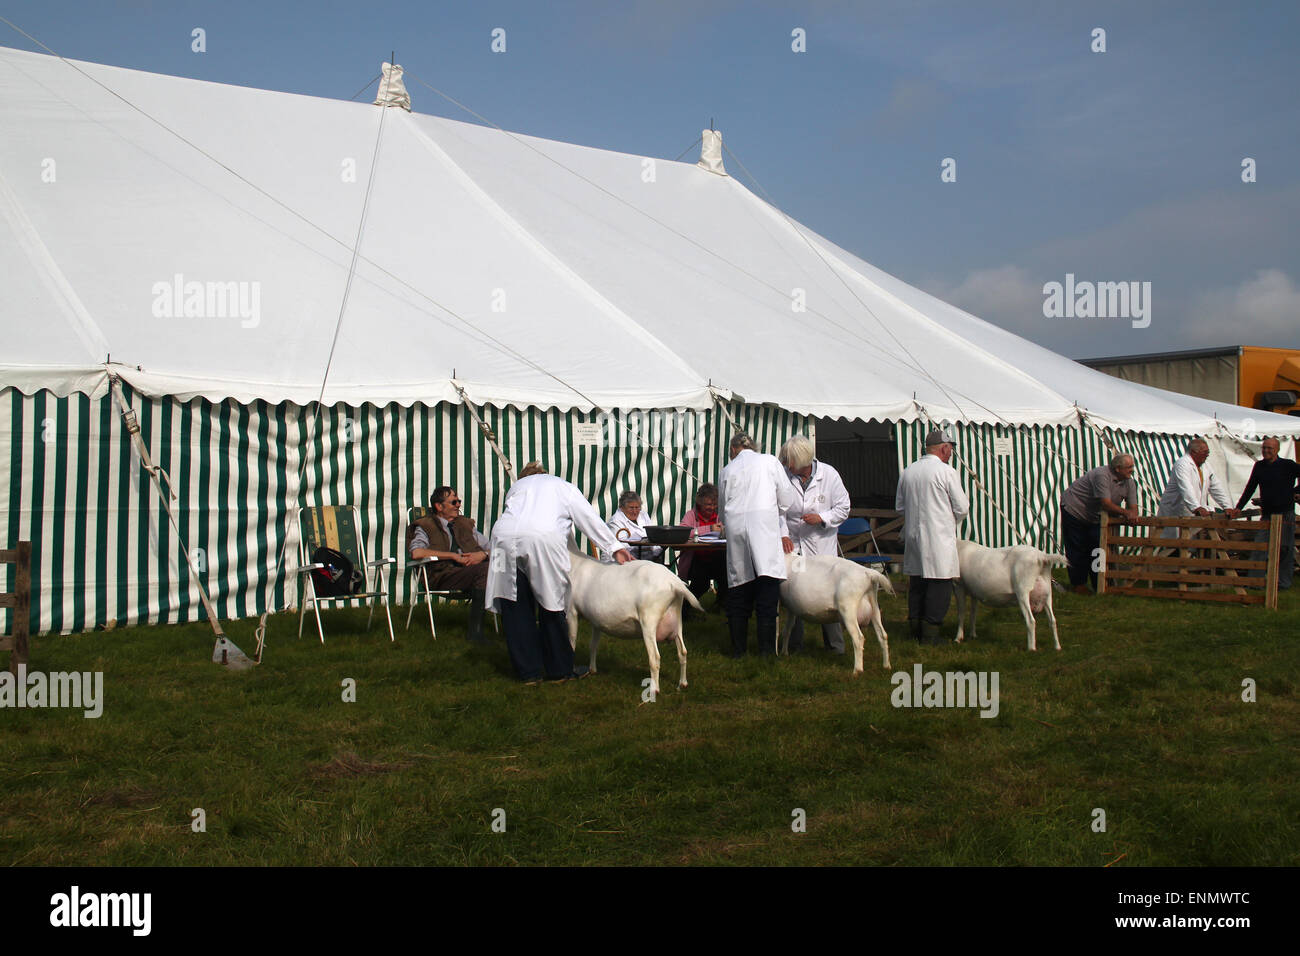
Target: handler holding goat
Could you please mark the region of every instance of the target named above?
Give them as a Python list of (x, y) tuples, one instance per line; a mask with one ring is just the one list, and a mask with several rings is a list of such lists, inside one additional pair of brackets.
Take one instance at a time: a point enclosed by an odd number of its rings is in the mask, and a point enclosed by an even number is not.
[(493, 527), (490, 566), (486, 594), (487, 601), (501, 617), (510, 658), (519, 680), (533, 685), (544, 676), (553, 683), (587, 675), (588, 667), (576, 669), (565, 613), (569, 598), (570, 555), (567, 544), (575, 524), (602, 549), (610, 553), (620, 565), (633, 559), (626, 545), (617, 540), (576, 486), (543, 472), (540, 465), (530, 463), (505, 497), (503, 514)]
[(956, 473), (948, 464), (954, 453), (954, 439), (947, 429), (935, 429), (927, 435), (925, 455), (904, 470), (897, 489), (896, 508), (904, 514), (904, 573), (909, 574), (908, 615), (911, 637), (927, 645), (943, 644), (940, 628), (953, 595), (953, 580), (960, 575), (956, 531), (971, 509)]
[[(819, 555), (837, 556), (838, 552), (838, 528), (848, 518), (851, 505), (850, 497), (838, 472), (832, 467), (816, 460), (813, 444), (805, 435), (794, 435), (778, 451), (778, 460), (786, 467), (794, 497), (794, 504), (784, 513), (787, 527), (796, 552), (806, 558)], [(844, 636), (840, 623), (822, 624), (823, 640), (826, 648), (837, 654), (845, 654)], [(797, 617), (789, 639), (789, 652), (798, 653), (803, 648), (803, 621)]]
[(719, 520), (725, 525), (728, 582), (727, 611), (733, 658), (746, 654), (748, 623), (751, 614), (757, 611), (757, 633), (760, 656), (774, 655), (781, 581), (787, 577), (785, 554), (793, 551), (783, 515), (794, 504), (794, 492), (782, 466), (774, 456), (756, 453), (752, 437), (740, 432), (732, 438), (729, 447), (731, 459), (719, 476)]

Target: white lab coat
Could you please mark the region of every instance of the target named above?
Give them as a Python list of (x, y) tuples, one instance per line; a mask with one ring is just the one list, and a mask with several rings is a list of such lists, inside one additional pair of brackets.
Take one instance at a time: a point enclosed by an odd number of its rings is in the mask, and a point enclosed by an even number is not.
[(957, 472), (936, 456), (928, 454), (906, 468), (900, 478), (896, 498), (896, 509), (904, 513), (904, 574), (931, 579), (948, 579), (960, 577), (960, 570), (957, 549), (957, 529), (970, 510), (969, 500), (961, 487)]
[(721, 472), (719, 478), (719, 520), (725, 528), (728, 586), (737, 586), (763, 576), (785, 580), (786, 562), (781, 539), (789, 534), (784, 516), (794, 502), (794, 493), (784, 468), (775, 457), (746, 449), (740, 452)]
[[(619, 508), (607, 521), (607, 525), (617, 539), (631, 545), (646, 538), (644, 528), (653, 523), (643, 509), (635, 523)], [(663, 553), (662, 548), (648, 544), (630, 548), (634, 557), (645, 559), (656, 559)], [(601, 561), (613, 561), (612, 556), (607, 551), (601, 550)], [(627, 534), (620, 534), (624, 530)]]
[[(1202, 465), (1199, 474), (1195, 463), (1190, 455), (1184, 455), (1176, 461), (1169, 480), (1159, 501), (1157, 517), (1190, 517), (1198, 507), (1213, 511), (1211, 500), (1225, 510), (1234, 506), (1222, 484), (1212, 472), (1208, 460)], [(1178, 537), (1181, 529), (1170, 527), (1161, 530), (1161, 537)]]
[(611, 552), (625, 549), (574, 485), (555, 476), (540, 474), (515, 481), (504, 501), (504, 511), (492, 529), (491, 552), (485, 600), (497, 614), (502, 600), (516, 601), (516, 568), (525, 572), (537, 602), (548, 611), (564, 611), (568, 604), (570, 559), (568, 545), (575, 524), (603, 550)]
[[(806, 490), (797, 476), (787, 473), (795, 501), (785, 514), (786, 524), (796, 551), (806, 556), (838, 554), (838, 528), (848, 517), (851, 504), (850, 497), (838, 472), (831, 466), (814, 460), (812, 474)], [(803, 515), (816, 512), (822, 519), (822, 525), (807, 524), (803, 520)]]

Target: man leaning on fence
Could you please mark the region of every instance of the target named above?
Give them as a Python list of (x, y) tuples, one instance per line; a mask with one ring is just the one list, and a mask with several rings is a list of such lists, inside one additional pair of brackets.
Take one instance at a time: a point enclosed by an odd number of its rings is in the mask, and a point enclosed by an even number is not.
[(1105, 510), (1114, 522), (1133, 522), (1138, 516), (1138, 491), (1133, 476), (1135, 465), (1132, 455), (1121, 453), (1113, 456), (1109, 464), (1091, 469), (1070, 485), (1064, 493), (1061, 503), (1064, 545), (1068, 562), (1068, 573), (1073, 592), (1083, 594), (1092, 593), (1088, 586), (1090, 581), (1094, 591), (1098, 580), (1094, 562), (1100, 548), (1100, 513)]
[(430, 501), (433, 515), (412, 521), (407, 531), (407, 553), (412, 560), (431, 557), (438, 559), (423, 568), (431, 590), (463, 590), (470, 593), (471, 601), (467, 638), (475, 644), (487, 643), (483, 633), (484, 600), (488, 571), (488, 540), (474, 528), (474, 522), (460, 513), (462, 502), (454, 487), (440, 486), (432, 493)]
[[(1227, 491), (1207, 463), (1210, 448), (1204, 439), (1196, 438), (1188, 443), (1185, 454), (1175, 462), (1168, 482), (1159, 503), (1157, 517), (1208, 517), (1213, 514), (1212, 505), (1222, 508), (1229, 518), (1237, 518), (1241, 512), (1233, 507)], [(1160, 530), (1163, 538), (1181, 538), (1180, 527), (1172, 526)], [(1186, 537), (1196, 537), (1195, 533)]]
[(1290, 589), (1293, 577), (1296, 518), (1296, 484), (1300, 476), (1300, 467), (1296, 461), (1279, 457), (1280, 443), (1278, 438), (1265, 438), (1261, 448), (1262, 458), (1255, 463), (1246, 486), (1237, 504), (1238, 509), (1243, 508), (1257, 488), (1260, 492), (1260, 502), (1265, 528), (1256, 534), (1256, 541), (1268, 541), (1268, 519), (1276, 513), (1282, 516), (1278, 589)]

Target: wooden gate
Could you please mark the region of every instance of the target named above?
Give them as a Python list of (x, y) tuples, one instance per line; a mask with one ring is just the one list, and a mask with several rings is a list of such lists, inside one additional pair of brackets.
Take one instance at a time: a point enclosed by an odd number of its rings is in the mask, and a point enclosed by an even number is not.
[[(1098, 578), (1098, 592), (1160, 598), (1262, 605), (1277, 609), (1279, 556), (1282, 516), (1277, 514), (1262, 522), (1214, 517), (1167, 518), (1140, 517), (1130, 525), (1113, 523), (1105, 512), (1101, 516), (1101, 565)], [(1161, 529), (1178, 528), (1178, 537), (1161, 537)], [(1268, 541), (1254, 541), (1255, 533), (1267, 529)], [(1122, 533), (1128, 527), (1133, 533)]]

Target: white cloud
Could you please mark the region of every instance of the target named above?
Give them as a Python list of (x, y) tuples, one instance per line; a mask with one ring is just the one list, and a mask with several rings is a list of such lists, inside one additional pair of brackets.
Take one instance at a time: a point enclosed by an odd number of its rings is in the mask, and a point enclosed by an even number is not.
[(923, 284), (925, 291), (989, 322), (1017, 334), (1026, 335), (1032, 331), (1041, 333), (1043, 321), (1043, 302), (1042, 283), (1033, 281), (1025, 269), (1009, 264), (1000, 267), (971, 271), (956, 285), (937, 280)]
[(1257, 270), (1254, 276), (1234, 286), (1207, 291), (1197, 296), (1190, 306), (1186, 326), (1188, 345), (1214, 344), (1240, 344), (1295, 347), (1300, 336), (1300, 289), (1286, 272), (1276, 267)]

